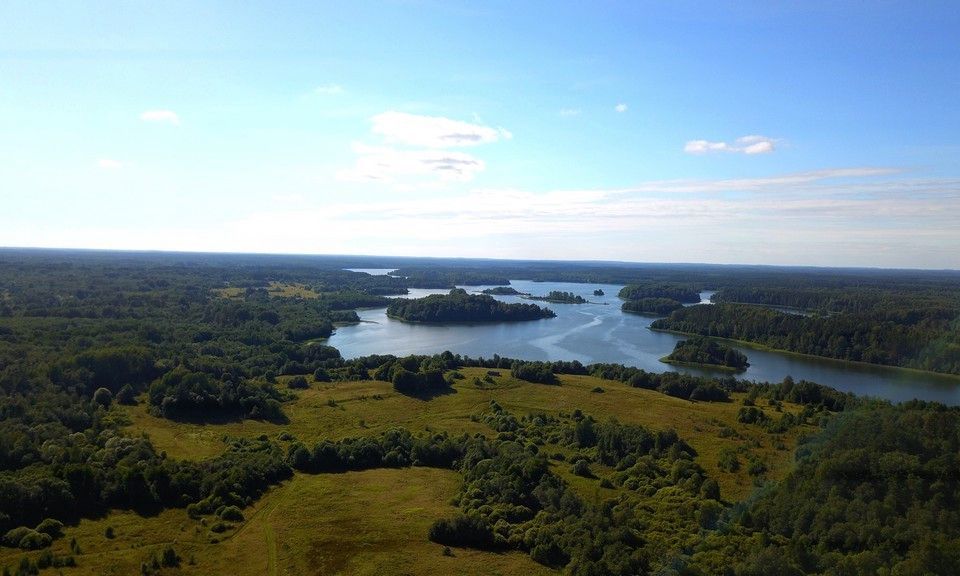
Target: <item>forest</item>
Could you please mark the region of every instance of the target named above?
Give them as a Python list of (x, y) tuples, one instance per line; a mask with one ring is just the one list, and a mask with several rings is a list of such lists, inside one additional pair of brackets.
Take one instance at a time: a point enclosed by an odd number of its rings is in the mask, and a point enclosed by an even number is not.
[(535, 320), (554, 317), (555, 313), (548, 309), (534, 304), (517, 303), (509, 304), (497, 300), (487, 294), (473, 295), (469, 294), (463, 289), (454, 288), (446, 295), (431, 295), (416, 299), (394, 299), (387, 308), (387, 316), (410, 322), (438, 323), (447, 322), (486, 322)]
[[(0, 251), (0, 564), (9, 574), (79, 573), (112, 556), (87, 553), (132, 537), (114, 532), (113, 522), (128, 511), (145, 524), (179, 510), (189, 531), (166, 534), (155, 547), (129, 548), (135, 566), (145, 573), (210, 573), (208, 564), (272, 494), (307, 479), (370, 470), (438, 469), (458, 478), (452, 506), (406, 536), (411, 543), (434, 542), (436, 561), (471, 562), (469, 551), (495, 551), (500, 558), (566, 574), (734, 574), (960, 574), (960, 409), (918, 401), (900, 404), (864, 399), (807, 381), (749, 382), (730, 375), (711, 379), (673, 372), (651, 373), (625, 365), (443, 355), (346, 358), (319, 339), (341, 323), (357, 321), (356, 310), (413, 287), (409, 279), (347, 272), (374, 262), (277, 257)], [(832, 356), (831, 337), (846, 334), (862, 356), (947, 370), (956, 297), (937, 274), (902, 277), (894, 288), (864, 271), (860, 291), (819, 272), (795, 281), (795, 293), (824, 290), (821, 298), (789, 298), (789, 290), (717, 293), (719, 304), (676, 309), (663, 328), (746, 339), (781, 338)], [(203, 455), (184, 457), (158, 430), (215, 430)], [(652, 284), (637, 275), (634, 286), (720, 286), (709, 268), (697, 282), (689, 269), (667, 267)], [(746, 286), (776, 274), (756, 269), (737, 281)], [(812, 315), (784, 314), (758, 304), (803, 308)], [(439, 299), (482, 299), (459, 292)], [(154, 434), (136, 432), (146, 422)]]
[(622, 303), (621, 307), (622, 311), (633, 313), (660, 316), (665, 316), (683, 307), (682, 303), (671, 298), (660, 298), (646, 297), (644, 298), (627, 300)]

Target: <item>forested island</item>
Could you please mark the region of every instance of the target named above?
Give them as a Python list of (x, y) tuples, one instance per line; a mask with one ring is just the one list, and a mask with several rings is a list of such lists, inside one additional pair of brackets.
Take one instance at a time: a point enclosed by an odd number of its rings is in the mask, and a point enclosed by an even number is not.
[(642, 298), (635, 300), (629, 300), (622, 303), (621, 308), (625, 312), (649, 315), (665, 316), (678, 309), (682, 308), (683, 304), (676, 300), (668, 298)]
[(709, 338), (699, 337), (694, 337), (677, 342), (673, 351), (667, 356), (660, 360), (666, 363), (677, 364), (688, 364), (712, 366), (726, 368), (741, 371), (746, 369), (749, 365), (747, 356), (733, 348), (719, 343)]
[(482, 294), (495, 295), (522, 295), (524, 294), (509, 286), (497, 286), (499, 287), (490, 288), (482, 290)]
[[(922, 400), (893, 404), (790, 378), (764, 383), (670, 372), (654, 373), (619, 364), (467, 357), (449, 352), (426, 356), (371, 355), (352, 359), (315, 340), (390, 291), (411, 287), (404, 281), (341, 271), (338, 267), (389, 267), (392, 261), (253, 256), (0, 250), (0, 569), (10, 574), (241, 574), (350, 572), (435, 574), (466, 573), (736, 576), (845, 574), (856, 575), (960, 574), (960, 478), (957, 471), (960, 409)], [(862, 319), (877, 346), (893, 346), (884, 338), (905, 328), (935, 344), (911, 357), (946, 363), (957, 291), (943, 274), (791, 273), (776, 298), (830, 310), (809, 320), (836, 322), (846, 316)], [(741, 306), (745, 319), (762, 307), (722, 303), (676, 310), (673, 316), (684, 320), (688, 310), (718, 309), (714, 329), (725, 326)], [(777, 273), (766, 269), (730, 276), (727, 282), (777, 284)], [(674, 281), (691, 270), (665, 267), (663, 281)], [(572, 267), (555, 273), (598, 275), (600, 268)], [(811, 326), (773, 323), (779, 331)], [(754, 299), (775, 299), (761, 289)]]
[(699, 290), (687, 285), (677, 284), (655, 283), (645, 283), (627, 285), (619, 291), (618, 295), (621, 299), (630, 300), (637, 300), (653, 298), (671, 299), (683, 303), (696, 303), (700, 301), (700, 297)]
[(605, 294), (605, 292), (601, 289), (595, 289), (593, 292), (594, 296), (604, 296)]
[(550, 291), (546, 296), (528, 296), (528, 299), (533, 300), (544, 301), (556, 303), (575, 304), (581, 304), (589, 302), (582, 297), (573, 293), (565, 291)]
[(555, 313), (547, 308), (532, 304), (519, 303), (509, 304), (501, 302), (486, 294), (470, 295), (464, 290), (455, 288), (446, 295), (431, 295), (417, 299), (396, 299), (386, 308), (389, 317), (409, 322), (438, 323), (449, 322), (477, 322), (522, 321), (535, 320), (555, 317)]

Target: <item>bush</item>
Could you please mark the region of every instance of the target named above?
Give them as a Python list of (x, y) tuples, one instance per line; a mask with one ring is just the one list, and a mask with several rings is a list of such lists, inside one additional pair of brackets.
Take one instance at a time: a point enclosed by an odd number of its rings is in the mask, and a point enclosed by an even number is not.
[(491, 530), (483, 520), (476, 516), (469, 516), (461, 514), (451, 519), (442, 519), (437, 521), (431, 526), (428, 536), (431, 541), (441, 544), (452, 546), (471, 547), (481, 549), (490, 549), (494, 547), (495, 541)]
[(236, 506), (227, 506), (221, 511), (219, 515), (222, 520), (236, 522), (240, 522), (244, 520), (243, 512)]
[(319, 382), (328, 382), (332, 381), (330, 374), (323, 368), (317, 368), (313, 374), (314, 381)]
[(27, 550), (35, 550), (49, 546), (52, 542), (52, 538), (48, 534), (37, 532), (33, 530), (29, 530), (19, 542), (19, 548)]
[(179, 565), (181, 559), (172, 546), (167, 546), (164, 550), (162, 554), (161, 561), (162, 566), (167, 567), (175, 567)]
[(18, 547), (21, 539), (33, 530), (25, 526), (20, 526), (10, 530), (3, 536), (2, 541), (4, 545), (12, 547)]
[(101, 387), (96, 390), (93, 396), (93, 401), (98, 404), (104, 407), (109, 407), (111, 404), (113, 399), (113, 395), (108, 388)]
[(136, 393), (133, 387), (129, 384), (125, 384), (118, 392), (116, 398), (117, 402), (124, 405), (134, 405), (137, 403), (136, 398)]
[(589, 467), (589, 462), (586, 460), (578, 460), (570, 469), (571, 473), (583, 477), (590, 478), (595, 477)]
[(293, 389), (309, 389), (309, 384), (307, 380), (304, 376), (296, 376), (288, 381), (287, 384), (288, 388)]
[(52, 538), (56, 538), (62, 535), (63, 523), (55, 519), (47, 518), (42, 521), (35, 529), (38, 532), (46, 534)]

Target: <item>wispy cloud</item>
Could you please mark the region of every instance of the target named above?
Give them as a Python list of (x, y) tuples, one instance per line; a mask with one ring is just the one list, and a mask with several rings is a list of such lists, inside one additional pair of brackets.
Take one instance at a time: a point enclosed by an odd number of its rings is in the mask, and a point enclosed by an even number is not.
[(683, 148), (686, 153), (699, 155), (719, 152), (736, 153), (751, 155), (771, 153), (776, 149), (776, 139), (759, 135), (749, 135), (738, 138), (732, 143), (724, 141), (692, 140), (687, 142)]
[(505, 128), (485, 126), (476, 115), (473, 123), (437, 116), (418, 115), (388, 110), (371, 118), (371, 133), (381, 140), (381, 144), (372, 146), (354, 142), (355, 163), (351, 168), (338, 171), (335, 178), (345, 181), (399, 183), (403, 180), (446, 182), (462, 182), (471, 180), (486, 167), (485, 162), (473, 155), (451, 149), (476, 146), (511, 139), (513, 135)]
[(382, 137), (386, 143), (432, 148), (443, 148), (473, 146), (512, 138), (512, 134), (504, 128), (495, 128), (476, 123), (465, 122), (437, 116), (426, 116), (392, 111), (388, 111), (371, 118), (373, 133)]
[(324, 95), (337, 95), (341, 94), (345, 92), (344, 88), (338, 84), (327, 84), (318, 86), (314, 89), (314, 93)]
[(165, 123), (177, 126), (180, 126), (180, 119), (177, 113), (173, 111), (164, 109), (156, 109), (154, 110), (148, 110), (141, 113), (140, 118), (142, 121), (156, 123)]
[(559, 112), (560, 116), (565, 117), (577, 116), (581, 114), (581, 110), (572, 108), (562, 108)]
[(376, 147), (355, 143), (353, 149), (357, 156), (353, 167), (336, 173), (337, 178), (342, 181), (375, 181), (392, 183), (403, 177), (431, 177), (445, 181), (468, 181), (485, 168), (485, 163), (476, 157), (462, 152), (436, 149), (412, 150), (400, 150), (389, 147)]
[(628, 109), (628, 105), (624, 103), (618, 103), (614, 108), (614, 110), (618, 113), (623, 113), (627, 111)]
[(96, 161), (97, 167), (103, 170), (115, 170), (123, 167), (123, 163), (117, 160), (109, 158), (102, 158)]

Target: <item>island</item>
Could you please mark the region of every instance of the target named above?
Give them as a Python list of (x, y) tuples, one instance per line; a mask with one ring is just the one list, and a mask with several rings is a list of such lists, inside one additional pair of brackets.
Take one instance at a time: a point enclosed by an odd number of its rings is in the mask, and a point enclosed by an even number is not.
[(672, 353), (661, 359), (662, 362), (673, 364), (682, 364), (703, 365), (736, 371), (745, 370), (749, 365), (746, 355), (730, 347), (726, 346), (708, 338), (697, 336), (677, 343)]
[(452, 289), (447, 295), (432, 295), (417, 299), (396, 299), (386, 308), (388, 317), (408, 322), (429, 323), (523, 321), (556, 317), (552, 310), (533, 304), (516, 303), (512, 304), (501, 302), (486, 294), (471, 295), (462, 289)]
[(601, 289), (597, 289), (593, 291), (594, 296), (604, 296), (605, 294), (605, 292)]
[(508, 286), (500, 286), (496, 287), (482, 290), (482, 294), (495, 295), (523, 295), (526, 294), (518, 291), (512, 287)]
[(657, 283), (649, 283), (645, 284), (639, 284), (627, 285), (619, 291), (618, 296), (625, 300), (639, 300), (645, 298), (669, 298), (684, 303), (696, 303), (700, 302), (700, 292), (689, 285), (683, 284)]
[(542, 301), (557, 303), (574, 304), (581, 304), (589, 302), (582, 297), (571, 292), (559, 291), (551, 291), (545, 296), (528, 296), (528, 299)]
[(643, 298), (636, 300), (630, 300), (623, 303), (621, 307), (622, 311), (631, 313), (648, 315), (663, 316), (668, 315), (674, 311), (683, 307), (682, 303), (674, 299), (668, 298)]

